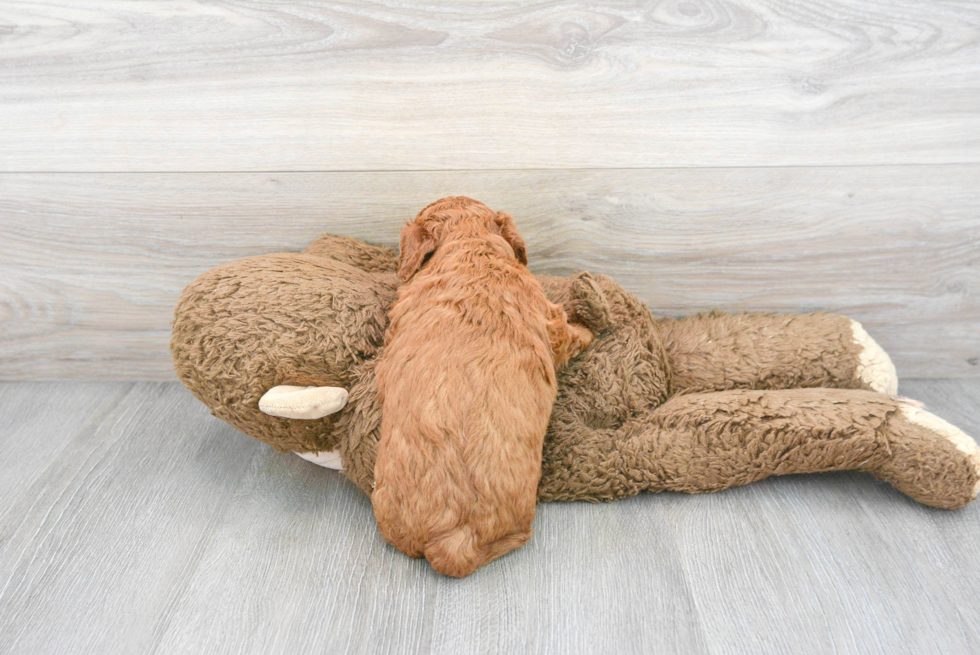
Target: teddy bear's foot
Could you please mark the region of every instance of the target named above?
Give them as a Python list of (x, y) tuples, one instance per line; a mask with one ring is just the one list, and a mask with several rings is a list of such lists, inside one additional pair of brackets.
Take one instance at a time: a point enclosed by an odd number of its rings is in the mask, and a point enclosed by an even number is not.
[(855, 375), (873, 391), (890, 395), (896, 395), (898, 390), (898, 379), (895, 367), (887, 353), (874, 341), (857, 321), (851, 319), (852, 339), (861, 349), (858, 355), (858, 363)]
[(264, 413), (273, 416), (296, 419), (318, 419), (338, 411), (345, 406), (348, 396), (347, 390), (339, 387), (328, 387), (279, 385), (268, 390), (259, 401), (259, 409)]
[(339, 450), (331, 451), (309, 452), (295, 452), (295, 454), (302, 458), (319, 466), (340, 471), (344, 471)]
[(887, 481), (899, 490), (917, 501), (930, 506), (948, 509), (959, 508), (975, 499), (980, 491), (980, 448), (974, 440), (958, 428), (913, 403), (902, 403), (897, 414), (891, 417), (888, 424), (891, 457), (873, 471), (877, 478)]

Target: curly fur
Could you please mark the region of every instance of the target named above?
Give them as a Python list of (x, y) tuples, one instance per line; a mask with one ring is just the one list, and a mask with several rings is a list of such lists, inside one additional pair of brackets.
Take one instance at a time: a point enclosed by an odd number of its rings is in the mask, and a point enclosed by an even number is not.
[(557, 390), (556, 369), (589, 344), (593, 336), (584, 328), (568, 325), (563, 308), (548, 301), (539, 283), (527, 269), (524, 245), (509, 215), (496, 212), (469, 198), (448, 198), (426, 208), (402, 232), (399, 277), (404, 283), (390, 312), (385, 351), (376, 370), (382, 411), (381, 438), (378, 445), (372, 501), (382, 535), (410, 557), (425, 556), (436, 570), (452, 576), (462, 576), (521, 545), (531, 536), (544, 437)]

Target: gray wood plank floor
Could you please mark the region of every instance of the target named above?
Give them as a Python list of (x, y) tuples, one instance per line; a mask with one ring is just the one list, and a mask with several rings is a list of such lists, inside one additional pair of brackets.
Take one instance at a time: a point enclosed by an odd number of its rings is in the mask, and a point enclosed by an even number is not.
[[(0, 383), (0, 653), (208, 652), (527, 653), (964, 653), (980, 651), (980, 504), (955, 512), (928, 509), (862, 474), (832, 474), (775, 479), (712, 495), (653, 494), (604, 505), (558, 503), (541, 506), (530, 544), (462, 581), (439, 577), (423, 562), (408, 559), (386, 545), (377, 533), (368, 500), (337, 474), (254, 442), (217, 420), (176, 383), (61, 383)], [(916, 380), (903, 382), (902, 391), (974, 435), (980, 434), (980, 380)]]

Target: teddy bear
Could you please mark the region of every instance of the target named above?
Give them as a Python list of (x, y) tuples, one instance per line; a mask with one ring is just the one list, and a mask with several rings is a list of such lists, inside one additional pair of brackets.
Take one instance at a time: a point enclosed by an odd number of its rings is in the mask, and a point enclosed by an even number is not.
[[(889, 357), (856, 321), (837, 314), (709, 313), (678, 319), (655, 316), (646, 305), (606, 275), (579, 273), (567, 277), (537, 276), (551, 301), (564, 307), (570, 321), (586, 326), (595, 336), (593, 343), (559, 373), (558, 392), (545, 440), (538, 500), (612, 501), (647, 491), (713, 492), (776, 475), (845, 470), (867, 471), (922, 504), (954, 510), (972, 501), (980, 490), (980, 450), (972, 438), (911, 400), (897, 396), (897, 374)], [(245, 258), (212, 268), (186, 287), (176, 307), (170, 347), (177, 377), (215, 416), (280, 451), (291, 451), (322, 466), (338, 469), (367, 494), (371, 494), (381, 414), (374, 375), (387, 324), (387, 311), (396, 298), (398, 255), (393, 249), (326, 234), (300, 253), (278, 253)]]

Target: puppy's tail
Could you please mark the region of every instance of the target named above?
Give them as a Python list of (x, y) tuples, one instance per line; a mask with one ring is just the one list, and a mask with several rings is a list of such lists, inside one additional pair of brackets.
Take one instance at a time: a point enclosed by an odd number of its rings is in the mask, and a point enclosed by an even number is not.
[(483, 544), (471, 525), (462, 525), (430, 541), (424, 549), (424, 554), (434, 569), (442, 574), (459, 578), (468, 576), (478, 568), (523, 545), (531, 536), (531, 530), (511, 533), (489, 544)]

